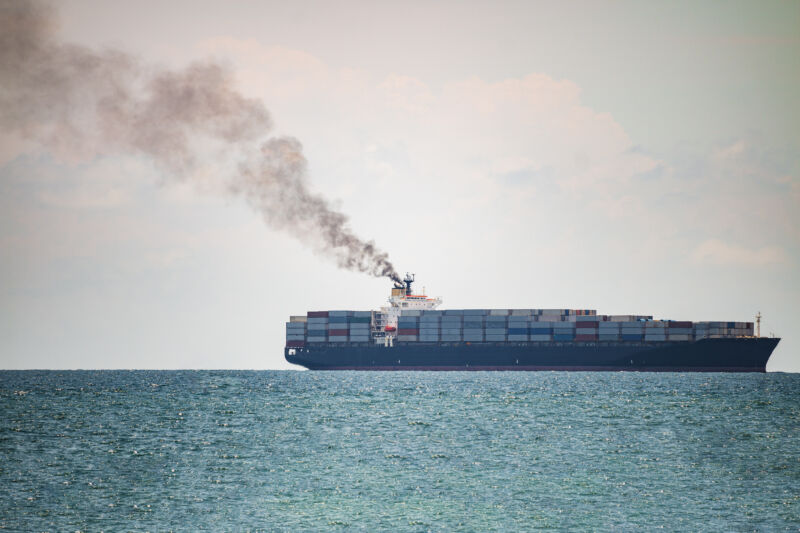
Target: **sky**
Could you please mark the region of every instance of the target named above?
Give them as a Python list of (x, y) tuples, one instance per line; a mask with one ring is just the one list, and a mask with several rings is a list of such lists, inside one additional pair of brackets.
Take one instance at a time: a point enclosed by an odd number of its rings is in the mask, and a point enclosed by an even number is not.
[[(154, 2), (58, 1), (55, 39), (100, 53), (125, 52), (146, 70), (182, 69), (197, 62), (222, 64), (237, 91), (268, 109), (272, 126), (263, 136), (291, 136), (302, 144), (308, 187), (349, 217), (351, 231), (387, 252), (398, 273), (415, 272), (420, 287), (444, 300), (443, 308), (592, 308), (603, 314), (646, 314), (665, 319), (751, 321), (762, 312), (762, 334), (783, 337), (767, 366), (770, 371), (800, 371), (800, 100), (800, 4), (793, 2)], [(228, 191), (240, 154), (198, 143), (196, 166), (178, 173), (142, 151), (62, 143), (56, 145), (2, 124), (0, 139), (0, 368), (292, 368), (283, 358), (284, 323), (288, 316), (321, 309), (375, 309), (386, 303), (389, 281), (338, 267), (329, 254)]]

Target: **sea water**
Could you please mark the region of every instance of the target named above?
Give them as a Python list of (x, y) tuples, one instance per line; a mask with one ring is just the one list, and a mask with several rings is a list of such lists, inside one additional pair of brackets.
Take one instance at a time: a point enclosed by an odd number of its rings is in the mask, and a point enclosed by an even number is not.
[(353, 530), (357, 531), (614, 530), (750, 531), (797, 530), (800, 525), (800, 374), (753, 374), (496, 372), (99, 371), (0, 371), (0, 529), (30, 531), (261, 531)]

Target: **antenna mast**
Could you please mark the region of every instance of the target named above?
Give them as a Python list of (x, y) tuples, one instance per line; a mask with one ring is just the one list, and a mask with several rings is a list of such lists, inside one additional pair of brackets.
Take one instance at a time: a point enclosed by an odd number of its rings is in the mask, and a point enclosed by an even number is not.
[(760, 324), (762, 315), (761, 315), (760, 311), (759, 311), (756, 316), (756, 322), (757, 326), (756, 335), (758, 337), (762, 336), (760, 334)]

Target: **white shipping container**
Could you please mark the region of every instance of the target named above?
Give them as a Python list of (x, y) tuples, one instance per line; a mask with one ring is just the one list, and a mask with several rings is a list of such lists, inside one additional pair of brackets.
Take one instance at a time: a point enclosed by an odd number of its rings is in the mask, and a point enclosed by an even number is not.
[(305, 316), (290, 316), (290, 322), (297, 323), (303, 323), (307, 322), (307, 317)]
[(418, 340), (418, 336), (416, 335), (398, 335), (396, 340), (403, 342), (417, 342)]
[(492, 316), (506, 316), (511, 312), (507, 309), (493, 309), (489, 311), (489, 315)]

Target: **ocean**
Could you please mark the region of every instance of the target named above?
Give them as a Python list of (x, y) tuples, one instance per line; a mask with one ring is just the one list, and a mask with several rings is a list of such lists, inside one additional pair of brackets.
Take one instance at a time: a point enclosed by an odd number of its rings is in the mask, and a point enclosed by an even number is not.
[(1, 371), (0, 376), (0, 529), (15, 531), (489, 531), (569, 530), (776, 531), (800, 529), (800, 374), (737, 374), (508, 372), (119, 371)]

